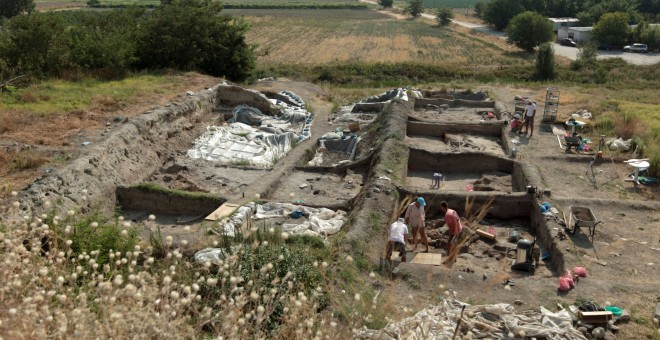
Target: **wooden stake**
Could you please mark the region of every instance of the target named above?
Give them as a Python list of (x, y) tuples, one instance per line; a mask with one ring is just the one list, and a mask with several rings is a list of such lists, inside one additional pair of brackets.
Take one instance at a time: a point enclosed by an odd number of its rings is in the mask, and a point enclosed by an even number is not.
[(462, 307), (460, 316), (455, 329), (454, 333), (452, 337), (452, 340), (455, 338), (458, 332), (460, 324), (461, 323), (463, 314), (466, 307), (466, 305), (463, 305)]

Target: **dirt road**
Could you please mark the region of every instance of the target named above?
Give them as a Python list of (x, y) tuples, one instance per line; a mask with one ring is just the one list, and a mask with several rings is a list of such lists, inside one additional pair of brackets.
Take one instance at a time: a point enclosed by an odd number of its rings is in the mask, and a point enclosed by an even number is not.
[[(660, 53), (648, 53), (644, 54), (638, 53), (629, 53), (621, 51), (598, 51), (598, 59), (615, 58), (620, 58), (631, 64), (638, 65), (650, 65), (660, 63)], [(504, 32), (495, 30), (484, 24), (476, 24), (453, 19), (451, 23), (468, 28), (477, 32), (492, 35), (506, 40), (506, 35)], [(574, 47), (563, 46), (553, 42), (553, 46), (556, 55), (562, 56), (575, 61), (577, 58), (578, 49)], [(436, 16), (428, 13), (420, 14), (424, 19), (435, 20)], [(378, 5), (378, 1), (360, 0), (361, 2)]]

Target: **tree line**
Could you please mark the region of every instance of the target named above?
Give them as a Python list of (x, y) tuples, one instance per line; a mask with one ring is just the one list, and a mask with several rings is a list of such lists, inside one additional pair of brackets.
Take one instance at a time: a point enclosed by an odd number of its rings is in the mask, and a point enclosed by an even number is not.
[(71, 73), (96, 73), (112, 76), (118, 76), (127, 71), (167, 68), (198, 71), (215, 76), (223, 76), (233, 80), (242, 80), (249, 76), (255, 65), (255, 46), (246, 42), (245, 35), (249, 28), (247, 23), (222, 14), (220, 3), (202, 0), (175, 0), (170, 4), (161, 6), (151, 11), (134, 7), (106, 12), (74, 11), (39, 13), (24, 11), (0, 24), (0, 79), (24, 74), (36, 77), (65, 76)]
[(583, 26), (590, 26), (598, 22), (605, 13), (627, 13), (631, 25), (642, 21), (651, 22), (660, 22), (660, 0), (494, 0), (487, 3), (476, 3), (475, 8), (475, 14), (499, 30), (503, 30), (512, 18), (525, 11), (532, 11), (548, 17), (577, 17)]

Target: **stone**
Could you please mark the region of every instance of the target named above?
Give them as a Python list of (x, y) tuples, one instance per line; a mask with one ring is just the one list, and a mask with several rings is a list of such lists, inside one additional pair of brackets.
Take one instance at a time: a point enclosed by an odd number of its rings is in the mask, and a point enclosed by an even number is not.
[(523, 301), (521, 300), (515, 300), (514, 303), (514, 305), (522, 305), (523, 303)]
[(586, 327), (580, 326), (582, 327), (578, 327), (577, 330), (584, 334), (585, 336), (589, 336), (588, 331)]
[[(623, 308), (622, 313), (618, 318), (620, 322), (629, 322), (631, 318), (630, 314), (629, 313), (626, 309), (624, 309)], [(656, 305), (656, 315), (658, 311), (658, 308)]]
[(607, 340), (615, 340), (616, 338), (613, 333), (609, 332), (611, 331), (606, 331), (604, 334), (604, 339)]
[(381, 192), (381, 189), (377, 187), (374, 187), (373, 190), (376, 194), (377, 193)]
[(605, 331), (603, 327), (596, 327), (591, 333), (594, 339), (603, 339), (605, 336)]
[[(660, 303), (659, 301), (656, 305), (655, 309), (654, 318), (660, 320)], [(628, 312), (625, 310), (624, 308), (624, 312)]]
[(589, 331), (593, 330), (595, 326), (592, 324), (582, 323), (583, 328), (584, 327)]

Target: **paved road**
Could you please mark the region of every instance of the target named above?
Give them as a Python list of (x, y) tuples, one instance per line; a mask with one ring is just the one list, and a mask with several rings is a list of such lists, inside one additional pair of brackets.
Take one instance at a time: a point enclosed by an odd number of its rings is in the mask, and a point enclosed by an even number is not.
[[(599, 51), (598, 59), (613, 58), (619, 57), (632, 64), (639, 65), (650, 65), (660, 62), (660, 53), (632, 53), (620, 51)], [(494, 35), (506, 40), (506, 35), (502, 32), (494, 30), (485, 25), (469, 23), (456, 20), (452, 20), (452, 23), (484, 33)], [(560, 55), (571, 60), (576, 60), (577, 58), (578, 49), (574, 47), (565, 46), (555, 43), (553, 43), (554, 50), (556, 55)], [(435, 18), (432, 15), (424, 14), (425, 17)]]
[[(660, 53), (635, 53), (619, 51), (599, 51), (598, 59), (615, 58), (621, 58), (632, 64), (639, 65), (651, 65), (660, 62)], [(578, 49), (575, 47), (564, 46), (554, 43), (555, 54), (563, 56), (575, 61), (577, 58)]]

